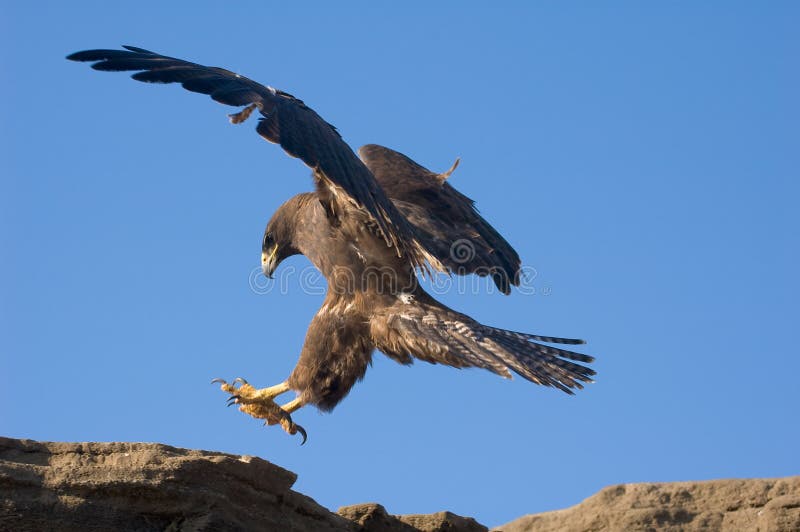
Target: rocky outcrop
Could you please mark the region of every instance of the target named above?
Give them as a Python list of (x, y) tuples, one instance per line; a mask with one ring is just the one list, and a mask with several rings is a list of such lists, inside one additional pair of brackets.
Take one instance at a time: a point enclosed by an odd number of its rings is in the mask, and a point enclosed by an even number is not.
[(445, 513), (422, 516), (390, 516), (380, 505), (360, 505), (342, 508), (341, 515), (331, 512), (306, 496), (291, 490), (296, 478), (295, 474), (260, 458), (205, 451), (186, 450), (159, 444), (131, 443), (50, 443), (0, 438), (0, 531), (164, 531), (277, 531), (352, 532), (483, 531), (488, 530), (472, 520)]
[[(260, 458), (178, 448), (157, 444), (133, 443), (46, 443), (0, 437), (0, 531), (26, 532), (31, 531), (202, 531), (427, 532), (485, 532), (487, 528), (471, 519), (444, 512), (426, 515), (390, 515), (381, 505), (372, 503), (344, 507), (333, 513), (306, 496), (291, 490), (297, 475)], [(781, 479), (731, 480), (650, 484), (626, 484), (607, 488), (569, 509), (526, 516), (498, 528), (504, 532), (575, 531), (743, 531), (800, 531), (800, 476)]]
[(448, 531), (469, 532), (488, 532), (487, 528), (471, 518), (459, 516), (450, 512), (440, 512), (433, 514), (389, 515), (381, 505), (372, 503), (341, 507), (337, 513), (355, 523), (363, 532), (431, 532)]
[(724, 531), (739, 532), (743, 531), (800, 532), (800, 476), (777, 479), (725, 480), (694, 482), (624, 484), (606, 488), (575, 506), (567, 509), (525, 516), (496, 529), (505, 532), (538, 532), (633, 531)]

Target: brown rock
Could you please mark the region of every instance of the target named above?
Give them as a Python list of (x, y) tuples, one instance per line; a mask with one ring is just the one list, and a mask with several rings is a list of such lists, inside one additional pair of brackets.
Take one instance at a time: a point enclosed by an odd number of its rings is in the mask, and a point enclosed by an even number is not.
[(331, 512), (308, 497), (291, 490), (296, 474), (256, 457), (181, 449), (159, 444), (133, 443), (45, 443), (0, 437), (0, 531), (155, 531), (254, 531), (375, 532), (462, 531), (487, 530), (471, 520), (444, 512), (427, 516), (391, 516), (378, 504), (343, 508), (344, 517)]
[(101, 530), (139, 531), (238, 530), (336, 531), (352, 529), (348, 521), (318, 505), (313, 500), (290, 489), (296, 479), (295, 474), (259, 458), (181, 449), (159, 444), (131, 443), (48, 443), (0, 438), (0, 529), (19, 532), (45, 530), (74, 531)]
[(557, 531), (561, 532), (608, 531), (727, 531), (736, 532), (745, 531), (800, 532), (800, 476), (779, 479), (725, 480), (692, 482), (624, 484), (605, 488), (577, 505), (567, 509), (525, 516), (495, 529), (504, 532), (534, 532)]
[(382, 505), (374, 503), (365, 503), (340, 508), (337, 512), (339, 515), (353, 522), (359, 532), (418, 532), (416, 529), (400, 521), (394, 516), (388, 514)]
[(415, 529), (424, 532), (443, 532), (447, 531), (458, 532), (488, 532), (488, 528), (482, 525), (472, 518), (460, 516), (446, 511), (430, 514), (414, 514), (397, 516), (399, 520), (411, 526)]
[[(343, 507), (335, 514), (291, 488), (297, 475), (259, 458), (204, 451), (186, 450), (158, 444), (132, 443), (44, 443), (0, 437), (0, 531), (168, 531), (239, 530), (385, 532), (482, 532), (488, 530), (474, 520), (445, 512), (427, 515), (392, 516), (380, 505), (374, 503)], [(800, 476), (780, 479), (618, 485), (606, 488), (573, 508), (526, 516), (497, 529), (505, 532), (546, 531), (664, 530), (669, 531), (729, 530), (800, 531)]]
[(359, 530), (365, 532), (444, 532), (448, 531), (457, 532), (487, 532), (488, 528), (480, 524), (473, 519), (459, 516), (450, 512), (440, 512), (432, 514), (415, 514), (395, 516), (388, 514), (383, 506), (373, 503), (368, 503), (342, 507), (336, 512), (359, 526)]

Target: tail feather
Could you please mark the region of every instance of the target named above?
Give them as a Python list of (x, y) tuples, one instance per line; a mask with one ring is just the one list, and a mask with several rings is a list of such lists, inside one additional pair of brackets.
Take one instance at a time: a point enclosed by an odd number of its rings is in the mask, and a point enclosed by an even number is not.
[(575, 345), (586, 344), (585, 340), (556, 337), (544, 336), (518, 332), (502, 330), (505, 333), (509, 333), (521, 336), (531, 340), (549, 343), (568, 344)]
[(590, 376), (594, 374), (593, 370), (572, 362), (555, 357), (545, 351), (546, 347), (530, 342), (524, 343), (514, 342), (502, 334), (496, 334), (489, 337), (499, 346), (496, 352), (512, 370), (527, 379), (543, 385), (555, 387), (569, 394), (573, 394), (572, 388), (583, 389), (581, 382), (591, 382)]
[(472, 340), (474, 354), (487, 355), (500, 362), (506, 367), (526, 379), (539, 384), (556, 388), (573, 395), (575, 389), (583, 389), (583, 383), (593, 382), (592, 377), (596, 372), (590, 368), (572, 361), (590, 363), (595, 359), (591, 356), (545, 345), (532, 341), (532, 338), (550, 338), (541, 336), (514, 332), (482, 325), (470, 319), (457, 321), (457, 329), (461, 331), (463, 336)]
[[(574, 344), (585, 344), (585, 341), (581, 340), (566, 339), (549, 337), (511, 331), (484, 326), (485, 327), (492, 330), (494, 334), (512, 338), (527, 343), (535, 343), (535, 341), (551, 343)], [(572, 351), (554, 347), (536, 344), (552, 355), (587, 363), (594, 362), (594, 357)]]
[(476, 367), (486, 369), (504, 377), (511, 377), (511, 370), (531, 382), (559, 389), (572, 395), (575, 389), (583, 389), (583, 383), (591, 382), (595, 371), (579, 363), (590, 363), (595, 360), (592, 356), (542, 344), (536, 341), (559, 340), (563, 343), (578, 343), (578, 341), (516, 332), (483, 325), (465, 315), (438, 306), (421, 304), (415, 305), (403, 304), (401, 308), (386, 308), (388, 316), (376, 315), (373, 319), (373, 337), (378, 348), (389, 356), (402, 363), (409, 363), (412, 357), (433, 363), (438, 363), (456, 367)]
[(522, 333), (486, 326), (463, 314), (458, 313), (435, 302), (398, 300), (395, 305), (388, 306), (373, 315), (371, 321), (371, 334), (377, 348), (399, 362), (407, 364), (414, 358), (455, 367), (476, 367), (486, 369), (504, 377), (511, 377), (511, 370), (531, 382), (559, 389), (569, 394), (591, 382), (596, 371), (584, 365), (595, 361), (592, 356), (538, 343), (544, 341), (576, 344), (583, 341)]
[(496, 374), (509, 378), (511, 376), (505, 364), (491, 353), (492, 352), (484, 348), (479, 341), (471, 337), (453, 334), (449, 335), (451, 351), (456, 351), (460, 356), (470, 362), (464, 366), (471, 366), (478, 367), (489, 370)]

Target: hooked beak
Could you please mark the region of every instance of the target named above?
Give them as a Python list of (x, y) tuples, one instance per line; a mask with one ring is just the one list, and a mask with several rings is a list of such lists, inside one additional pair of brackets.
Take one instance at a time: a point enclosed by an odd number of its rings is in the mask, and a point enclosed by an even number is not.
[(273, 274), (277, 266), (277, 254), (278, 246), (276, 243), (271, 250), (267, 251), (262, 251), (262, 270), (265, 276), (271, 279), (273, 278)]

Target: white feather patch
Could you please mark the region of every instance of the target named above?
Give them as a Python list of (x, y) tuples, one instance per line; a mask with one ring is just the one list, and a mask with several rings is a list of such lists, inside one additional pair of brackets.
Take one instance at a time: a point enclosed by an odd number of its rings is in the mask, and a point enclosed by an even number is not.
[(405, 304), (409, 304), (413, 302), (414, 300), (414, 295), (412, 294), (404, 293), (400, 293), (398, 297)]

